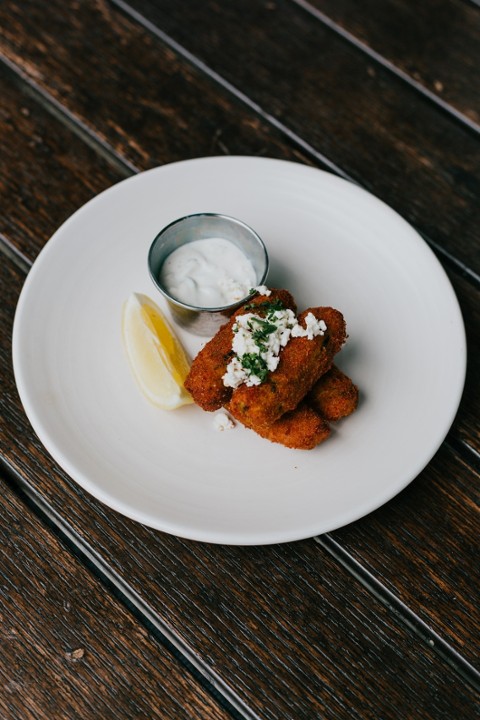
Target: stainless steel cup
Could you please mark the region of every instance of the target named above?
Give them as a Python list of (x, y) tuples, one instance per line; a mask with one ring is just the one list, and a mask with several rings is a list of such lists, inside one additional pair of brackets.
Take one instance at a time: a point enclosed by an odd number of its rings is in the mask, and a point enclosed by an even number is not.
[(222, 214), (212, 213), (200, 213), (186, 216), (172, 222), (158, 233), (151, 245), (148, 256), (148, 266), (150, 275), (156, 287), (167, 300), (173, 317), (177, 323), (197, 335), (212, 336), (218, 329), (247, 298), (242, 299), (230, 305), (211, 308), (206, 308), (189, 305), (170, 295), (159, 279), (162, 265), (169, 254), (184, 244), (213, 237), (221, 237), (235, 244), (249, 259), (254, 267), (257, 279), (257, 286), (264, 284), (267, 276), (269, 263), (267, 251), (263, 242), (256, 232), (239, 220)]

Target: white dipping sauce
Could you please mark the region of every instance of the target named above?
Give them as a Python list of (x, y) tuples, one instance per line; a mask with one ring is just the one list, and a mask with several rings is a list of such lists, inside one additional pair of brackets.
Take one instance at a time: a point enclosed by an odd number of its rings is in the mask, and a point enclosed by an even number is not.
[(193, 306), (205, 308), (214, 308), (232, 304), (245, 298), (257, 284), (256, 272), (251, 262), (237, 246), (224, 238), (213, 237), (187, 243), (173, 251), (165, 260), (160, 271), (160, 281), (171, 296), (182, 302)]

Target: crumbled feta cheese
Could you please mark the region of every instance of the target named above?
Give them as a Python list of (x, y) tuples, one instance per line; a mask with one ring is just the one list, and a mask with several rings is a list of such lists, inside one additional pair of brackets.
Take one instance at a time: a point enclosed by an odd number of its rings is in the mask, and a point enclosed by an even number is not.
[(226, 373), (223, 376), (223, 382), (226, 387), (236, 388), (245, 383), (250, 379), (250, 384), (253, 385), (252, 378), (249, 378), (248, 374), (242, 365), (238, 357), (234, 357), (230, 362), (227, 367)]
[(271, 291), (268, 287), (264, 285), (261, 285), (256, 287), (253, 289), (261, 295), (266, 296), (268, 296), (267, 297), (271, 295)]
[(310, 311), (305, 318), (305, 327), (299, 324), (297, 318), (291, 309), (272, 310), (264, 317), (251, 312), (238, 316), (233, 326), (233, 334), (232, 349), (235, 355), (227, 366), (226, 371), (222, 379), (226, 387), (236, 388), (245, 383), (249, 387), (261, 384), (266, 378), (269, 372), (275, 371), (279, 364), (281, 351), (287, 344), (291, 337), (305, 337), (310, 340), (319, 335), (324, 335), (327, 328), (324, 320), (318, 320)]
[(310, 311), (305, 318), (306, 327), (304, 328), (298, 323), (292, 330), (292, 337), (307, 337), (310, 341), (316, 336), (323, 336), (327, 328), (326, 323), (322, 320), (318, 320)]
[(216, 413), (213, 419), (214, 430), (221, 432), (227, 430), (234, 429), (235, 425), (230, 416), (224, 411), (219, 411), (221, 412)]

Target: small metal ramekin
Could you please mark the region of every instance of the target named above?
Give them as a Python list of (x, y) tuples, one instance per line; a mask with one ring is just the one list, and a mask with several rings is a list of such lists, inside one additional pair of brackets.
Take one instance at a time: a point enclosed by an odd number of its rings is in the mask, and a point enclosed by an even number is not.
[(199, 213), (183, 217), (172, 222), (159, 232), (151, 245), (148, 256), (148, 266), (150, 275), (156, 287), (167, 300), (173, 317), (177, 323), (197, 335), (208, 336), (215, 334), (219, 327), (226, 322), (236, 309), (244, 303), (248, 296), (230, 305), (211, 308), (193, 306), (173, 298), (159, 280), (162, 265), (169, 254), (181, 246), (192, 241), (216, 237), (221, 237), (235, 244), (250, 260), (256, 272), (257, 286), (264, 284), (267, 276), (269, 264), (267, 251), (263, 242), (256, 232), (239, 220), (222, 214), (212, 213)]

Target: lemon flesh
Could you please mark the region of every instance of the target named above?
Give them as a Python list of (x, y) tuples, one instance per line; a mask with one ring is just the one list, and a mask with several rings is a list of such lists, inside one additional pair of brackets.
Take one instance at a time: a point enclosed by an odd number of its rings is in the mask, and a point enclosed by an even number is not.
[(147, 399), (156, 406), (168, 410), (175, 409), (183, 405), (192, 403), (193, 399), (183, 386), (190, 367), (185, 351), (170, 325), (160, 309), (151, 299), (144, 295), (133, 293), (124, 304), (122, 319), (122, 333), (127, 355), (132, 372), (141, 390)]

